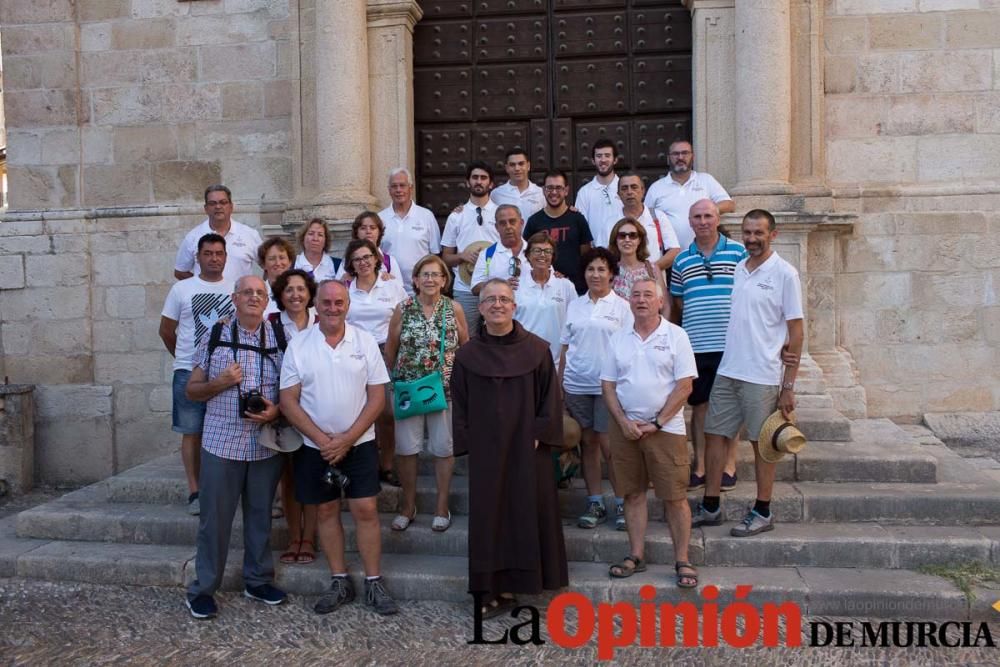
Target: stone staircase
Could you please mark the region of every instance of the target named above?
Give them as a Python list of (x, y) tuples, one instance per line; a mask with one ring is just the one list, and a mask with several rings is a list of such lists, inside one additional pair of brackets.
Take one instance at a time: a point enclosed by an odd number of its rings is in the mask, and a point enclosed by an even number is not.
[[(847, 420), (827, 406), (801, 409), (802, 428), (813, 438), (803, 453), (780, 462), (772, 507), (777, 522), (775, 531), (748, 540), (729, 537), (730, 525), (693, 530), (690, 557), (700, 568), (702, 583), (719, 585), (725, 599), (737, 584), (752, 584), (754, 601), (798, 601), (806, 614), (952, 620), (1000, 618), (990, 607), (1000, 592), (980, 590), (972, 603), (949, 581), (914, 571), (925, 565), (960, 565), (974, 560), (1000, 567), (1000, 483), (934, 441), (922, 443), (888, 420)], [(186, 489), (178, 454), (161, 458), (0, 521), (0, 576), (115, 584), (180, 586), (192, 576), (198, 519), (186, 515)], [(430, 460), (421, 460), (417, 521), (403, 534), (387, 528), (399, 501), (399, 489), (384, 487), (379, 497), (383, 531), (383, 569), (391, 591), (400, 598), (466, 601), (468, 494), (465, 460), (458, 459), (450, 504), (454, 518), (451, 529), (440, 535), (429, 530), (435, 490)], [(590, 531), (577, 528), (574, 521), (586, 502), (580, 483), (559, 492), (570, 568), (570, 587), (597, 600), (637, 599), (639, 585), (654, 584), (663, 600), (693, 595), (673, 587), (672, 549), (661, 505), (650, 493), (647, 550), (650, 572), (627, 580), (608, 580), (606, 564), (628, 553), (627, 536), (606, 525)], [(297, 595), (317, 595), (328, 585), (327, 565), (321, 556), (310, 566), (277, 564), (277, 584)], [(727, 520), (739, 520), (755, 496), (752, 459), (747, 446), (741, 448), (737, 488), (723, 497)], [(241, 554), (235, 550), (229, 557), (225, 587), (239, 588)], [(276, 548), (288, 543), (285, 520), (275, 520), (271, 537)], [(355, 533), (349, 513), (344, 516), (349, 551), (355, 550)], [(356, 552), (348, 558), (354, 576), (362, 572)], [(231, 545), (242, 545), (239, 514)]]

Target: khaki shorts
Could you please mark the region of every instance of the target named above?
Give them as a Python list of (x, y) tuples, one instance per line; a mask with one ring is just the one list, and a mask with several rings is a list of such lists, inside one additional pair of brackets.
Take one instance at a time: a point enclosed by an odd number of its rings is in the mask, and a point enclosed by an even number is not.
[(718, 375), (712, 387), (704, 429), (705, 433), (731, 438), (737, 437), (741, 426), (745, 426), (748, 440), (757, 442), (763, 422), (777, 409), (780, 387), (776, 385), (759, 385)]
[(451, 401), (447, 410), (428, 414), (415, 416), (402, 420), (395, 420), (396, 455), (404, 456), (418, 454), (424, 449), (425, 424), (427, 436), (427, 451), (435, 457), (448, 457), (453, 456), (453, 441), (452, 436)]
[(627, 440), (616, 421), (612, 419), (609, 424), (609, 436), (611, 452), (611, 462), (614, 467), (617, 490), (622, 495), (644, 494), (651, 480), (657, 498), (666, 501), (686, 499), (690, 475), (690, 462), (686, 436), (668, 433), (661, 431), (643, 436), (639, 441)]

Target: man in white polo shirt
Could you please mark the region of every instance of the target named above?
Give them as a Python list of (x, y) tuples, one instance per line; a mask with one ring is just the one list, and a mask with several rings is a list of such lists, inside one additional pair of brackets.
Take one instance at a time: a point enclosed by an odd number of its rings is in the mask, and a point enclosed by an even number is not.
[(634, 283), (628, 300), (634, 319), (633, 327), (620, 329), (611, 339), (609, 354), (605, 357), (601, 373), (602, 394), (613, 419), (609, 422), (610, 446), (618, 490), (625, 497), (625, 514), (630, 547), (629, 555), (609, 569), (611, 577), (626, 577), (646, 569), (644, 558), (644, 541), (648, 518), (646, 493), (651, 480), (657, 498), (664, 502), (676, 563), (677, 586), (688, 588), (698, 585), (697, 572), (688, 559), (691, 525), (690, 508), (687, 499), (689, 463), (683, 408), (697, 374), (693, 351), (685, 331), (660, 316), (664, 295), (658, 282), (651, 278), (641, 278)]
[(413, 267), (421, 258), (428, 254), (439, 254), (441, 250), (441, 233), (436, 218), (430, 210), (415, 203), (413, 198), (415, 186), (410, 171), (404, 167), (397, 167), (390, 171), (388, 189), (393, 204), (378, 213), (385, 226), (385, 232), (381, 244), (382, 251), (389, 253), (399, 265), (400, 273), (404, 278), (403, 287), (411, 297), (415, 291), (410, 277)]
[(682, 248), (688, 248), (693, 240), (693, 232), (689, 224), (688, 215), (691, 206), (700, 199), (709, 198), (717, 204), (721, 215), (735, 210), (735, 206), (729, 195), (716, 179), (707, 173), (693, 170), (694, 155), (691, 143), (685, 140), (674, 140), (668, 148), (669, 173), (658, 180), (649, 187), (644, 204), (651, 209), (662, 211), (667, 215)]
[(496, 205), (513, 204), (520, 209), (522, 219), (526, 220), (544, 207), (545, 201), (542, 189), (530, 181), (530, 173), (531, 165), (529, 157), (523, 149), (515, 148), (508, 152), (505, 157), (505, 169), (508, 176), (508, 182), (494, 189), (491, 194), (491, 198)]
[(232, 219), (233, 207), (231, 192), (225, 185), (209, 185), (204, 194), (206, 220), (187, 234), (180, 244), (175, 260), (174, 276), (179, 281), (197, 274), (199, 269), (196, 259), (198, 248), (198, 241), (206, 234), (215, 233), (225, 238), (227, 258), (223, 276), (227, 281), (234, 282), (241, 277), (255, 273), (258, 269), (257, 260), (257, 248), (263, 242), (260, 234), (251, 227)]
[(592, 160), (597, 173), (592, 180), (583, 185), (577, 192), (575, 206), (588, 222), (595, 246), (608, 247), (611, 228), (623, 217), (623, 204), (618, 192), (619, 178), (614, 170), (618, 157), (615, 143), (609, 139), (600, 139), (594, 143), (592, 151)]
[(466, 181), (470, 197), (468, 203), (449, 214), (441, 241), (442, 258), (454, 274), (453, 297), (462, 307), (466, 315), (469, 335), (476, 335), (481, 321), (478, 298), (472, 294), (471, 287), (462, 277), (460, 266), (467, 263), (474, 267), (481, 251), (469, 249), (472, 244), (479, 242), (495, 243), (500, 240), (495, 225), (496, 204), (489, 197), (493, 186), (494, 176), (492, 167), (486, 162), (477, 160), (470, 163), (466, 172)]
[(767, 211), (754, 208), (742, 220), (742, 239), (749, 256), (736, 266), (732, 294), (732, 303), (724, 351), (710, 395), (705, 425), (706, 443), (706, 488), (703, 500), (692, 520), (692, 525), (720, 525), (723, 519), (719, 496), (725, 453), (725, 440), (736, 436), (744, 425), (755, 454), (756, 501), (741, 523), (730, 531), (732, 536), (745, 537), (774, 529), (770, 503), (775, 476), (775, 465), (760, 458), (757, 441), (763, 422), (777, 407), (787, 418), (795, 407), (794, 385), (804, 337), (803, 312), (798, 271), (770, 248), (777, 234), (774, 216)]
[[(303, 436), (304, 446), (295, 452), (293, 468), (297, 501), (318, 506), (320, 540), (332, 574), (331, 589), (319, 599), (314, 608), (317, 613), (329, 613), (354, 599), (354, 588), (347, 574), (344, 531), (341, 521), (341, 498), (346, 496), (356, 529), (356, 540), (365, 571), (365, 602), (381, 615), (394, 614), (399, 609), (385, 589), (380, 573), (381, 539), (376, 497), (379, 492), (378, 457), (373, 424), (384, 405), (388, 374), (376, 341), (370, 334), (345, 322), (350, 304), (348, 289), (339, 281), (329, 280), (320, 284), (316, 297), (318, 325), (294, 337), (287, 348), (281, 372), (280, 397), (281, 411)], [(335, 466), (350, 482), (345, 485), (328, 479), (328, 466)]]
[(526, 245), (522, 236), (524, 225), (519, 208), (510, 204), (503, 204), (497, 208), (495, 225), (500, 241), (485, 249), (479, 255), (471, 278), (472, 294), (478, 295), (484, 283), (491, 278), (498, 278), (508, 281), (512, 290), (517, 291), (522, 270), (528, 270), (527, 258), (524, 253)]

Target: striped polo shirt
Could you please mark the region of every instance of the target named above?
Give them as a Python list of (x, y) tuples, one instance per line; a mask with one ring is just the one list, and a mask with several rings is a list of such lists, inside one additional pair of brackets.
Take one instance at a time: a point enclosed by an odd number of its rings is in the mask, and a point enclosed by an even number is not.
[(727, 326), (730, 315), (735, 266), (749, 255), (741, 243), (721, 235), (714, 251), (709, 257), (705, 257), (694, 242), (676, 257), (672, 267), (670, 290), (671, 296), (683, 298), (682, 326), (688, 335), (695, 353), (724, 351)]

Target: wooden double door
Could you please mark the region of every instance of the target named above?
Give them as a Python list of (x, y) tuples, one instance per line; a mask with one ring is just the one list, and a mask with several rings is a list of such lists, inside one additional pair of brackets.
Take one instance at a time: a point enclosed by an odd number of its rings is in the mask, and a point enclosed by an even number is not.
[(674, 138), (690, 136), (692, 97), (691, 74), (691, 17), (680, 1), (626, 0), (437, 0), (420, 3), (425, 15), (415, 28), (414, 47), (417, 199), (441, 217), (467, 198), (463, 176), (469, 161), (479, 159), (495, 164), (498, 185), (506, 179), (502, 166), (504, 152), (517, 146), (526, 149), (532, 161), (532, 179), (538, 183), (546, 170), (557, 167), (569, 173), (574, 189), (593, 176), (592, 145), (598, 138), (612, 138), (622, 156), (617, 169), (632, 169), (654, 178), (666, 171), (668, 143)]

